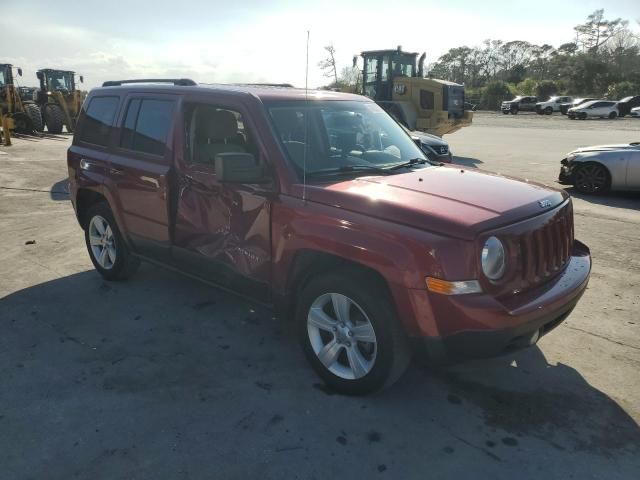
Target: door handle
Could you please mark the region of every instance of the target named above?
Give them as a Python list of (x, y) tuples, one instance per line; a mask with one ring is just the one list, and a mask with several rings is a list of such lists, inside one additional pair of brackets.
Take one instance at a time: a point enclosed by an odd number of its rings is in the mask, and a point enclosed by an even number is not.
[(125, 171), (124, 169), (112, 167), (109, 170), (111, 174), (120, 176), (124, 175)]

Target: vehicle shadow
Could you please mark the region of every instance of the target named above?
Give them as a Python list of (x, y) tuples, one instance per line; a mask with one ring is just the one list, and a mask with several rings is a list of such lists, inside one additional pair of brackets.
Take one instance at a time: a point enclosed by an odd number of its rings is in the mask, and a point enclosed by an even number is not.
[(452, 164), (464, 165), (465, 166), (473, 168), (478, 168), (478, 165), (485, 163), (483, 161), (476, 158), (469, 157), (465, 157), (455, 156), (454, 154)]
[(67, 177), (53, 184), (50, 190), (50, 198), (55, 201), (64, 201), (69, 200), (69, 181)]
[[(8, 477), (64, 478), (66, 472), (80, 472), (82, 478), (103, 478), (107, 467), (111, 478), (132, 478), (142, 463), (147, 478), (178, 478), (187, 468), (194, 478), (213, 478), (222, 471), (234, 478), (288, 478), (291, 467), (321, 473), (329, 462), (338, 462), (349, 478), (366, 468), (374, 473), (393, 468), (394, 478), (423, 478), (426, 470), (436, 468), (443, 478), (453, 477), (460, 462), (485, 468), (517, 468), (499, 478), (534, 478), (513, 473), (533, 458), (542, 459), (535, 472), (546, 478), (563, 478), (556, 470), (570, 452), (582, 460), (570, 472), (604, 478), (614, 465), (622, 479), (640, 444), (640, 427), (614, 400), (590, 385), (576, 370), (564, 364), (550, 365), (537, 347), (493, 360), (466, 363), (436, 370), (413, 366), (397, 384), (380, 394), (357, 398), (335, 395), (320, 382), (303, 358), (290, 323), (274, 318), (271, 311), (154, 266), (144, 264), (129, 282), (106, 282), (92, 270), (62, 277), (9, 294), (0, 300), (0, 313), (3, 386), (0, 392), (1, 449)], [(233, 471), (234, 465), (268, 467), (267, 476), (258, 471)], [(19, 454), (28, 447), (36, 454), (27, 457)], [(262, 463), (268, 452), (268, 466)]]
[(636, 191), (621, 191), (611, 192), (601, 195), (591, 195), (580, 193), (572, 186), (564, 187), (565, 191), (572, 196), (593, 204), (609, 206), (609, 207), (640, 210), (640, 192)]

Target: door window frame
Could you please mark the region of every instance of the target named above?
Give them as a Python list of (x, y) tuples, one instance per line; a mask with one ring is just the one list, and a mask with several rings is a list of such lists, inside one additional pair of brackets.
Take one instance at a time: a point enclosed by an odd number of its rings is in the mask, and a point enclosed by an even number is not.
[[(134, 92), (127, 92), (122, 101), (120, 111), (117, 117), (116, 125), (114, 125), (115, 135), (113, 150), (115, 154), (126, 157), (138, 157), (142, 159), (165, 165), (171, 165), (176, 143), (176, 133), (178, 125), (177, 115), (181, 110), (181, 105), (182, 95), (167, 93)], [(129, 148), (121, 144), (124, 134), (124, 125), (130, 104), (134, 99), (146, 100), (169, 100), (174, 101), (174, 109), (171, 121), (168, 130), (166, 142), (165, 155), (159, 155)]]

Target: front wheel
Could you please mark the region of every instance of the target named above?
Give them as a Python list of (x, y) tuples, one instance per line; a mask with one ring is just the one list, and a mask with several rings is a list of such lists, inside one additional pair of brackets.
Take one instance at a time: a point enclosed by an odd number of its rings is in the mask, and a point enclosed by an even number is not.
[(587, 113), (583, 112), (581, 112), (578, 117), (581, 120), (586, 120), (587, 118)]
[(64, 113), (61, 108), (57, 105), (53, 104), (48, 104), (44, 106), (44, 117), (48, 132), (52, 134), (61, 134), (64, 124)]
[(589, 194), (598, 194), (605, 193), (609, 188), (609, 173), (605, 167), (596, 163), (587, 163), (578, 167), (574, 174), (574, 186), (579, 192)]
[(553, 108), (551, 107), (546, 107), (544, 111), (545, 114), (550, 115), (553, 113)]
[(109, 206), (105, 203), (99, 203), (90, 208), (86, 217), (87, 221), (85, 227), (85, 240), (92, 263), (98, 272), (107, 280), (121, 280), (130, 277), (137, 269), (139, 265), (139, 259), (131, 255), (119, 230)]
[(608, 116), (609, 119), (615, 119), (617, 117), (617, 113), (614, 111), (612, 111)]
[(389, 296), (385, 289), (367, 275), (355, 271), (346, 275), (328, 274), (312, 279), (303, 289), (296, 310), (296, 319), (299, 329), (299, 335), (306, 357), (316, 372), (330, 388), (340, 393), (350, 395), (362, 395), (380, 390), (394, 383), (406, 370), (411, 356), (408, 342), (397, 319)]

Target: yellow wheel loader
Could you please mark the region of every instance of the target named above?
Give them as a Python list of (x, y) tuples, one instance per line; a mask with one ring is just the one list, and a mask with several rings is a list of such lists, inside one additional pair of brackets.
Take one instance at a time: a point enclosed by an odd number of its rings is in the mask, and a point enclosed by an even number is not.
[(15, 68), (9, 64), (0, 64), (0, 115), (5, 137), (7, 139), (10, 129), (20, 133), (30, 133), (43, 130), (43, 121), (40, 108), (33, 99), (26, 98), (22, 98), (15, 82), (13, 71), (17, 71), (18, 76), (22, 76), (22, 68)]
[[(68, 132), (73, 133), (82, 104), (86, 95), (76, 88), (75, 72), (55, 69), (42, 69), (37, 72), (37, 76), (40, 82), (40, 90), (37, 94), (37, 102), (42, 111), (47, 130), (53, 134), (60, 134), (65, 126)], [(79, 76), (79, 80), (83, 84), (83, 76)]]
[[(456, 83), (424, 77), (424, 52), (418, 60), (418, 53), (403, 52), (400, 47), (394, 50), (385, 50), (365, 51), (360, 54), (364, 61), (359, 92), (373, 99), (390, 114), (412, 131), (420, 131), (440, 136), (454, 132), (463, 127), (471, 124), (473, 115), (470, 106), (465, 103), (464, 86)], [(359, 55), (355, 56), (353, 64), (356, 68)]]

